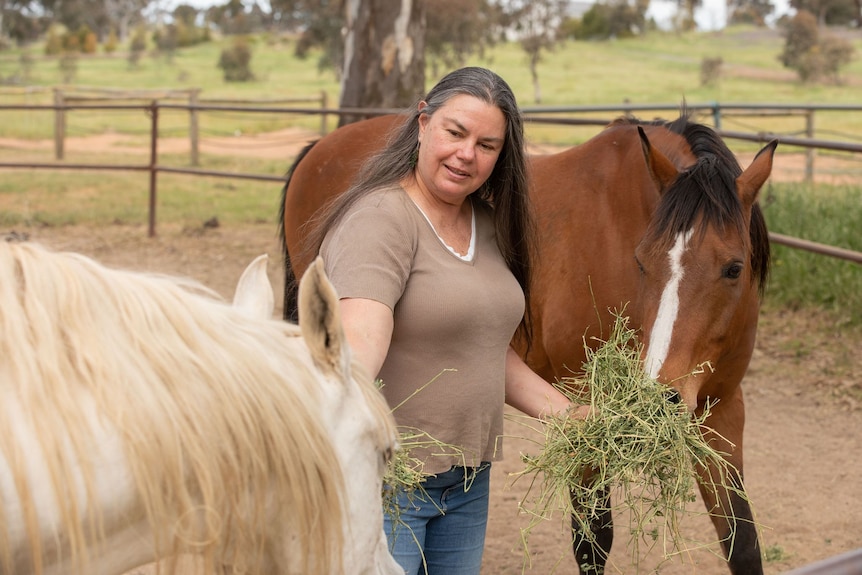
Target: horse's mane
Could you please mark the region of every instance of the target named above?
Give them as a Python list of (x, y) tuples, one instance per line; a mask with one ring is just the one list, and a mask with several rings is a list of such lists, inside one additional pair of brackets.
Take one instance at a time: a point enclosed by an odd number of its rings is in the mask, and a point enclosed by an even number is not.
[(664, 120), (642, 121), (632, 117), (624, 117), (615, 121), (613, 125), (640, 125), (660, 127), (683, 137), (696, 159), (695, 163), (681, 171), (677, 179), (663, 195), (656, 212), (653, 230), (654, 240), (666, 240), (657, 244), (667, 247), (678, 234), (691, 228), (700, 216), (704, 223), (724, 229), (728, 226), (736, 226), (742, 234), (749, 227), (752, 276), (762, 295), (768, 278), (770, 262), (770, 248), (765, 219), (758, 203), (753, 206), (749, 223), (744, 221), (742, 207), (736, 191), (735, 181), (743, 171), (734, 155), (714, 130), (705, 125), (692, 121), (690, 112), (683, 108), (679, 117), (671, 121)]
[[(86, 565), (88, 545), (114, 526), (131, 520), (94, 507), (105, 480), (89, 458), (106, 438), (119, 436), (132, 481), (142, 498), (135, 518), (152, 521), (161, 556), (191, 550), (208, 554), (208, 563), (227, 560), (253, 572), (263, 557), (261, 534), (276, 528), (265, 521), (275, 508), (294, 523), (277, 529), (295, 534), (298, 548), (314, 559), (302, 572), (331, 573), (350, 566), (333, 565), (343, 542), (342, 474), (319, 413), (320, 389), (303, 383), (319, 379), (298, 327), (276, 320), (252, 321), (194, 282), (106, 268), (82, 255), (52, 252), (36, 245), (1, 242), (0, 247), (0, 404), (7, 408), (0, 420), (0, 454), (9, 464), (21, 504), (19, 508), (0, 507), (0, 571), (11, 572), (10, 546), (16, 539), (8, 520), (17, 512), (24, 519), (18, 539), (30, 540), (35, 571), (41, 570), (39, 556), (58, 552), (53, 526), (38, 525), (37, 509), (45, 509), (31, 486), (33, 478), (22, 463), (42, 452), (49, 477), (36, 478), (50, 485), (56, 498), (58, 531), (69, 536), (58, 543), (71, 546), (74, 563)], [(24, 445), (16, 436), (16, 421), (32, 433), (37, 445)], [(17, 405), (21, 411), (11, 414), (9, 405)], [(389, 414), (381, 398), (378, 408)], [(194, 521), (203, 512), (204, 522)]]

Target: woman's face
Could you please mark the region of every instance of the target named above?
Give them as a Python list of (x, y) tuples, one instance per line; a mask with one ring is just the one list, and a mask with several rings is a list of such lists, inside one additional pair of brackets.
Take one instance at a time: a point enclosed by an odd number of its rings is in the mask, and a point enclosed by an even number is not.
[(505, 142), (506, 122), (504, 114), (498, 107), (468, 95), (459, 95), (451, 98), (431, 116), (424, 114), (419, 115), (419, 138), (420, 146), (416, 169), (416, 175), (419, 185), (440, 200), (448, 203), (459, 204), (485, 182), (492, 172)]

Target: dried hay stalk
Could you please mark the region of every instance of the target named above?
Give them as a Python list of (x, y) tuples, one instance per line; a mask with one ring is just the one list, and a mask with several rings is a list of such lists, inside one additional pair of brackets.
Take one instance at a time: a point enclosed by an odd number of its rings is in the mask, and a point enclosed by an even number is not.
[[(708, 403), (699, 415), (691, 416), (682, 403), (671, 401), (672, 390), (649, 377), (644, 371), (635, 332), (627, 327), (627, 318), (617, 316), (610, 338), (595, 350), (588, 348), (583, 377), (561, 380), (559, 387), (575, 404), (591, 403), (597, 415), (584, 420), (571, 419), (566, 415), (553, 416), (543, 421), (544, 447), (538, 455), (522, 455), (526, 468), (516, 476), (533, 476), (520, 508), (532, 517), (522, 536), (525, 552), (531, 530), (558, 512), (574, 518), (580, 537), (594, 538), (590, 526), (611, 512), (618, 517), (620, 511), (627, 510), (630, 518), (630, 546), (634, 566), (638, 563), (639, 545), (642, 540), (649, 550), (661, 543), (664, 559), (707, 545), (685, 539), (680, 533), (680, 519), (686, 511), (686, 504), (695, 500), (695, 468), (712, 462), (721, 472), (712, 487), (731, 490), (748, 500), (741, 487), (731, 483), (738, 475), (734, 467), (704, 439), (704, 430), (715, 438), (718, 434), (703, 425), (711, 411)], [(612, 492), (620, 502), (614, 506), (606, 495)]]
[[(409, 501), (413, 500), (417, 493), (422, 494), (424, 490), (422, 484), (426, 478), (433, 475), (424, 471), (424, 461), (412, 455), (418, 449), (429, 450), (433, 453), (458, 456), (463, 462), (463, 451), (457, 446), (445, 443), (416, 428), (398, 425), (399, 437), (399, 448), (393, 455), (384, 474), (383, 483), (383, 512), (393, 518), (393, 523), (399, 523), (400, 509), (395, 498), (400, 493), (405, 493)], [(443, 373), (456, 370), (445, 369), (406, 398), (402, 404), (437, 380)], [(383, 388), (383, 382), (377, 379), (378, 387)], [(401, 405), (392, 408), (393, 412)]]

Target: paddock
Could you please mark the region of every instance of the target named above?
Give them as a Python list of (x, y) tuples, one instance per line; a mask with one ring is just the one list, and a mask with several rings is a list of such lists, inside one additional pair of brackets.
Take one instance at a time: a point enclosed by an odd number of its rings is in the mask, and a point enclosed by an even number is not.
[[(862, 340), (829, 340), (821, 316), (787, 311), (762, 313), (756, 349), (744, 385), (747, 405), (746, 442), (746, 482), (761, 529), (766, 574), (778, 575), (803, 565), (862, 547), (862, 501), (858, 496), (862, 462), (857, 457), (862, 441), (854, 432), (862, 422), (862, 375), (857, 354)], [(16, 230), (52, 247), (78, 251), (97, 258), (105, 264), (189, 275), (230, 298), (236, 281), (248, 261), (264, 251), (270, 254), (269, 276), (274, 286), (282, 285), (281, 268), (276, 263), (280, 248), (270, 222), (256, 225), (185, 230), (164, 225), (157, 238), (145, 239), (141, 228), (118, 226), (102, 228), (66, 227)], [(527, 523), (517, 515), (517, 503), (527, 486), (511, 482), (508, 474), (522, 469), (518, 452), (534, 450), (530, 433), (518, 423), (516, 413), (510, 410), (506, 425), (506, 458), (493, 467), (491, 507), (483, 575), (521, 574), (524, 556), (519, 543), (519, 527)], [(566, 521), (563, 517), (534, 531), (530, 539), (531, 567), (524, 572), (542, 574), (570, 572), (571, 553), (563, 531)], [(662, 574), (726, 575), (727, 570), (714, 547), (662, 567)], [(715, 533), (707, 517), (692, 515), (682, 526), (699, 541), (712, 541)], [(610, 573), (635, 573), (625, 545), (615, 545)], [(640, 573), (649, 573), (658, 561), (656, 552), (638, 560)], [(698, 515), (704, 506), (697, 500), (690, 507)], [(147, 567), (132, 573), (150, 575), (156, 570)], [(629, 535), (618, 530), (616, 538), (621, 544)], [(618, 529), (625, 525), (625, 518), (618, 519)], [(189, 566), (188, 575), (199, 573)]]

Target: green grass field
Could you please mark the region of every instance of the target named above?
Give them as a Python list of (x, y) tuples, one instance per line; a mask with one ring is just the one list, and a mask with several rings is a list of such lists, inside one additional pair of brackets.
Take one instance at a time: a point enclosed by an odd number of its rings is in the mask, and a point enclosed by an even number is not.
[[(844, 71), (841, 84), (803, 85), (778, 62), (784, 39), (776, 33), (743, 27), (708, 33), (654, 33), (641, 38), (603, 42), (570, 42), (544, 57), (539, 69), (543, 106), (569, 106), (633, 104), (669, 105), (710, 103), (861, 104), (858, 96), (862, 80), (862, 32), (854, 35), (857, 57)], [(315, 98), (326, 92), (330, 107), (337, 107), (338, 83), (332, 71), (318, 71), (316, 55), (302, 61), (293, 56), (293, 40), (263, 35), (253, 39), (252, 67), (257, 80), (246, 83), (225, 83), (216, 64), (227, 39), (178, 51), (172, 57), (148, 56), (132, 69), (124, 55), (81, 57), (73, 86), (158, 90), (199, 89), (201, 100)], [(147, 173), (6, 169), (0, 182), (0, 225), (5, 227), (72, 224), (145, 224), (147, 220)], [(277, 183), (163, 174), (159, 175), (158, 221), (197, 225), (214, 216), (226, 225), (274, 220), (281, 187)], [(862, 327), (862, 266), (776, 246), (773, 275), (767, 305), (798, 307), (815, 306), (835, 315), (837, 325)], [(859, 188), (776, 184), (762, 198), (770, 229), (785, 234), (861, 251), (859, 230), (862, 226), (862, 199)], [(0, 87), (0, 105), (52, 103), (52, 87), (62, 85), (58, 59), (43, 57), (40, 45), (25, 49), (33, 63), (24, 73), (20, 49), (0, 53), (0, 78), (22, 77), (30, 88)], [(277, 113), (202, 112), (200, 118), (201, 139), (268, 132), (287, 127), (319, 130), (320, 116)], [(144, 111), (77, 111), (66, 114), (67, 137), (122, 133), (143, 149), (149, 145), (150, 119)], [(469, 63), (494, 68), (510, 82), (523, 108), (535, 106), (533, 87), (524, 54), (516, 44), (503, 44)], [(32, 142), (49, 140), (54, 135), (54, 113), (49, 110), (0, 110), (0, 138), (17, 138)], [(228, 171), (281, 176), (293, 158), (239, 157), (203, 154), (200, 167)], [(734, 116), (724, 114), (721, 127), (729, 130), (800, 135), (805, 123), (801, 116), (785, 117)], [(819, 112), (815, 119), (817, 138), (857, 141), (862, 131), (862, 112)], [(529, 124), (528, 137), (533, 144), (576, 145), (598, 132), (599, 128)], [(163, 109), (158, 120), (160, 137), (187, 137), (189, 126), (188, 112)], [(3, 149), (3, 161), (53, 162), (53, 147), (37, 150)], [(131, 161), (69, 147), (65, 162), (112, 163)], [(711, 85), (700, 85), (701, 60), (717, 57), (723, 60), (722, 76)], [(185, 167), (190, 160), (183, 154), (160, 154), (159, 163)], [(728, 141), (736, 153), (755, 151), (760, 145)], [(672, 112), (637, 114), (645, 118), (675, 116)], [(319, 103), (284, 104), (284, 107), (315, 108)], [(607, 120), (619, 114), (604, 113), (593, 115)], [(778, 154), (800, 151), (781, 146)], [(132, 161), (146, 164), (146, 155)]]

